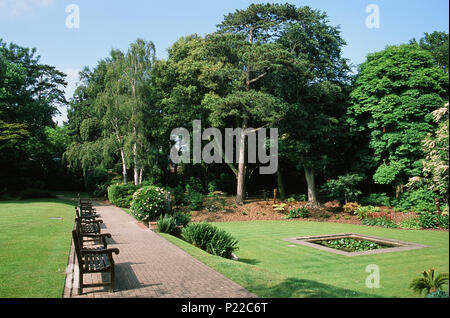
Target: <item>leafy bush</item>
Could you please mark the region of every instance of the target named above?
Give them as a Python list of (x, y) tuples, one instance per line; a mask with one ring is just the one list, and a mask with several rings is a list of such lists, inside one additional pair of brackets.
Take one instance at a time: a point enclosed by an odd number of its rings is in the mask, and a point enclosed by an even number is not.
[(187, 193), (192, 192), (198, 192), (203, 194), (205, 192), (202, 183), (197, 179), (193, 177), (190, 177), (190, 178), (186, 185), (186, 191)]
[(397, 224), (395, 222), (388, 218), (383, 217), (379, 217), (377, 218), (365, 218), (362, 222), (363, 225), (376, 226), (388, 228), (397, 228)]
[(354, 202), (348, 202), (343, 206), (344, 212), (349, 213), (353, 213), (357, 210), (356, 209), (360, 207), (360, 205), (358, 203)]
[(356, 214), (360, 220), (362, 220), (366, 218), (369, 215), (373, 213), (381, 211), (380, 210), (380, 208), (372, 206), (359, 206), (354, 212), (355, 216)]
[(360, 202), (365, 205), (384, 206), (391, 206), (391, 202), (392, 198), (391, 198), (385, 193), (373, 193), (361, 199)]
[(181, 206), (186, 204), (187, 200), (185, 192), (182, 186), (180, 185), (177, 186), (173, 188), (169, 187), (167, 188), (167, 192), (169, 192), (173, 195), (174, 199), (174, 202), (172, 202), (172, 205), (177, 206)]
[(363, 180), (363, 177), (357, 174), (347, 174), (336, 179), (327, 181), (321, 188), (321, 192), (325, 195), (331, 200), (336, 199), (342, 202), (346, 203), (350, 200), (356, 200), (361, 193), (357, 188), (356, 190), (356, 185)]
[(191, 215), (188, 213), (179, 212), (175, 212), (172, 216), (175, 218), (176, 222), (177, 225), (180, 226), (186, 227), (190, 221), (191, 219)]
[(187, 199), (189, 203), (189, 208), (192, 210), (198, 210), (202, 207), (204, 198), (204, 195), (201, 193), (196, 191), (192, 191), (192, 190), (188, 192)]
[(184, 228), (182, 230), (181, 234), (184, 240), (193, 245), (211, 254), (227, 258), (230, 258), (232, 254), (237, 248), (238, 240), (234, 239), (230, 234), (206, 222), (198, 223), (191, 224)]
[(205, 205), (206, 210), (210, 212), (216, 212), (220, 209), (220, 205), (223, 208), (226, 204), (225, 200), (218, 194), (217, 194), (212, 193), (208, 195), (208, 198)]
[(437, 215), (433, 213), (427, 212), (423, 212), (419, 214), (419, 223), (422, 228), (426, 229), (437, 228), (439, 224), (439, 220)]
[(177, 221), (175, 217), (171, 215), (165, 214), (166, 215), (161, 215), (157, 223), (158, 231), (162, 233), (172, 234), (176, 234), (178, 230), (177, 225)]
[(289, 214), (284, 218), (288, 219), (303, 218), (308, 218), (310, 215), (310, 213), (308, 209), (304, 208), (296, 208), (298, 209), (293, 209), (289, 211)]
[(130, 208), (133, 197), (133, 194), (140, 188), (133, 184), (114, 184), (108, 187), (108, 198), (111, 203), (119, 207), (124, 208)]
[(283, 212), (285, 211), (286, 204), (284, 203), (278, 203), (280, 204), (276, 204), (272, 205), (272, 206), (274, 210), (274, 211)]
[(416, 189), (418, 190), (408, 191), (404, 193), (397, 199), (393, 199), (392, 203), (395, 209), (402, 212), (405, 211), (413, 211), (418, 213), (423, 212), (436, 212), (435, 200), (434, 202), (435, 195), (432, 191), (425, 189)]
[(421, 227), (419, 219), (415, 217), (410, 217), (400, 222), (399, 227), (405, 229), (421, 229)]
[(133, 199), (131, 205), (131, 211), (134, 215), (137, 220), (142, 221), (148, 221), (152, 219), (157, 219), (163, 214), (167, 212), (167, 192), (162, 188), (154, 186), (146, 186), (148, 187), (143, 187), (135, 192), (133, 195)]
[(448, 229), (449, 229), (449, 215), (440, 215), (442, 216), (438, 216), (438, 225), (443, 228)]
[(338, 200), (334, 200), (334, 201), (327, 202), (323, 205), (325, 209), (331, 212), (338, 212), (342, 209), (341, 208), (340, 204)]

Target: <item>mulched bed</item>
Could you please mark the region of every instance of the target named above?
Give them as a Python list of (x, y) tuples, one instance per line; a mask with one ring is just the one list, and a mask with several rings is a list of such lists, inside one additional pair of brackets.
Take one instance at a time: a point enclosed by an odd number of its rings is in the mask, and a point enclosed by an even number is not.
[[(301, 208), (306, 206), (306, 202), (295, 202), (291, 203), (284, 201), (286, 203), (285, 212), (275, 211), (273, 207), (274, 201), (255, 197), (247, 199), (245, 204), (241, 206), (236, 205), (234, 197), (222, 197), (225, 201), (225, 207), (217, 204), (220, 208), (219, 211), (213, 212), (208, 211), (204, 208), (198, 211), (192, 211), (187, 207), (174, 207), (177, 211), (191, 212), (192, 217), (190, 222), (200, 222), (204, 221), (211, 222), (236, 222), (266, 220), (286, 220), (286, 217), (291, 209)], [(360, 219), (355, 215), (341, 211), (332, 211), (332, 209), (326, 209), (322, 207), (321, 209), (309, 210), (311, 214), (309, 218), (302, 218), (292, 219), (289, 221), (301, 221), (324, 222), (363, 225)], [(391, 207), (380, 207), (381, 211), (388, 213), (394, 222), (398, 224), (403, 220), (413, 217), (417, 217), (417, 213), (411, 212), (407, 213), (394, 211)], [(96, 201), (105, 204), (110, 204), (108, 200), (97, 198)], [(437, 229), (428, 229), (431, 231), (450, 231), (447, 229), (439, 228)], [(277, 204), (281, 203), (278, 199)]]

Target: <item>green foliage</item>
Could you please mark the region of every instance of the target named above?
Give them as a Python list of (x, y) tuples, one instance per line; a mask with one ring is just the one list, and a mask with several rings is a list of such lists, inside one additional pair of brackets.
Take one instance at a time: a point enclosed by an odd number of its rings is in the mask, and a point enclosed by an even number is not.
[(278, 203), (280, 204), (276, 204), (272, 205), (272, 206), (274, 210), (275, 211), (280, 212), (284, 212), (285, 210), (286, 204), (284, 203)]
[(232, 253), (237, 249), (238, 240), (234, 239), (229, 233), (214, 226), (208, 223), (203, 222), (201, 223), (193, 223), (182, 229), (181, 235), (187, 242), (211, 254), (227, 258), (230, 258)]
[(177, 221), (175, 217), (171, 215), (165, 214), (166, 215), (161, 215), (157, 223), (157, 227), (159, 232), (163, 233), (172, 234), (170, 235), (176, 234), (177, 230), (178, 230), (177, 225)]
[(108, 198), (111, 203), (119, 207), (124, 208), (129, 208), (133, 199), (133, 194), (140, 188), (132, 184), (114, 184), (108, 187)]
[(308, 209), (306, 208), (296, 208), (298, 209), (293, 209), (289, 211), (289, 214), (284, 218), (288, 219), (303, 218), (308, 218), (310, 215), (310, 213)]
[(350, 238), (340, 238), (342, 239), (328, 240), (317, 242), (317, 243), (324, 246), (349, 252), (364, 251), (379, 249), (383, 247), (378, 244), (370, 241)]
[(189, 208), (192, 210), (199, 210), (203, 205), (204, 197), (205, 197), (202, 193), (195, 191), (192, 190), (187, 193), (187, 200), (189, 203)]
[(403, 229), (414, 229), (418, 230), (421, 229), (420, 221), (419, 220), (417, 217), (410, 217), (400, 222), (399, 227)]
[(142, 221), (147, 221), (154, 220), (158, 219), (161, 215), (167, 213), (167, 192), (162, 188), (154, 186), (146, 186), (136, 191), (133, 195), (133, 199), (131, 205), (131, 211), (134, 215), (137, 220)]
[(92, 171), (88, 173), (85, 179), (85, 185), (86, 191), (95, 196), (105, 196), (107, 193), (107, 189), (110, 184), (110, 177), (107, 170), (101, 168), (97, 168)]
[(435, 213), (427, 212), (423, 212), (419, 214), (419, 223), (422, 228), (427, 229), (437, 228), (439, 221), (438, 217)]
[(385, 193), (371, 193), (370, 195), (360, 199), (360, 203), (365, 205), (384, 206), (391, 206), (391, 202), (392, 198), (391, 198)]
[(171, 215), (175, 218), (177, 226), (181, 226), (186, 227), (189, 223), (191, 219), (191, 217), (190, 213), (176, 212)]
[(383, 217), (380, 217), (376, 218), (366, 218), (362, 220), (362, 225), (376, 226), (388, 228), (397, 228), (397, 224), (393, 221), (390, 219)]
[(346, 203), (350, 200), (356, 200), (362, 192), (356, 189), (356, 185), (362, 181), (363, 177), (357, 174), (347, 174), (337, 178), (333, 180), (328, 180), (321, 188), (322, 193), (324, 193), (328, 198), (332, 200), (336, 199), (342, 202)]
[(394, 161), (392, 161), (388, 164), (384, 163), (378, 167), (378, 168), (373, 177), (374, 180), (376, 184), (381, 184), (385, 185), (394, 183), (405, 168), (405, 167), (402, 163)]
[(171, 203), (176, 206), (185, 205), (187, 201), (187, 199), (183, 187), (180, 185), (177, 186), (173, 188), (169, 187), (167, 187), (167, 192), (169, 192), (173, 195), (174, 199), (174, 202)]
[(207, 200), (205, 205), (205, 209), (210, 212), (215, 212), (219, 211), (219, 209), (224, 207), (226, 204), (225, 200), (218, 194), (215, 194), (211, 193), (207, 196)]
[(343, 206), (344, 212), (349, 213), (353, 213), (361, 206), (356, 202), (348, 202)]
[(371, 214), (380, 211), (380, 208), (372, 206), (360, 206), (356, 208), (356, 209), (353, 213), (358, 216), (359, 219), (362, 220), (366, 218)]
[(392, 204), (395, 210), (403, 212), (404, 211), (425, 212), (435, 212), (436, 208), (434, 199), (435, 197), (434, 193), (430, 190), (424, 189), (417, 189), (415, 190), (411, 190), (404, 193), (397, 199), (392, 199)]
[(422, 277), (414, 279), (410, 286), (410, 289), (419, 294), (425, 293), (427, 295), (435, 292), (441, 289), (444, 285), (448, 285), (449, 277), (448, 273), (442, 273), (436, 274), (434, 268), (429, 270), (422, 273)]
[(449, 215), (439, 215), (438, 218), (437, 222), (439, 226), (445, 229), (449, 229)]
[(448, 96), (448, 88), (449, 80), (448, 75), (437, 66), (431, 54), (417, 45), (400, 45), (388, 47), (384, 50), (369, 55), (366, 62), (361, 65), (351, 95), (351, 105), (348, 110), (348, 122), (354, 135), (358, 137), (361, 143), (365, 142), (370, 146), (363, 159), (371, 164), (367, 166), (376, 170), (374, 177), (376, 183), (394, 186), (406, 183), (409, 178), (420, 175), (423, 157), (422, 141), (436, 126), (430, 113), (436, 109), (441, 108)]

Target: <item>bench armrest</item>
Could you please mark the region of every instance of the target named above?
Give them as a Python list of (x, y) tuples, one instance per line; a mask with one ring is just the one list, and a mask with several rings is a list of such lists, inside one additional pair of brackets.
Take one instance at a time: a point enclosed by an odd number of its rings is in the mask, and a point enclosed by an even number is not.
[(119, 253), (119, 249), (115, 248), (110, 248), (112, 249), (106, 249), (90, 250), (82, 249), (81, 252), (83, 254), (99, 255), (100, 254), (109, 254), (111, 257), (114, 252), (117, 256)]

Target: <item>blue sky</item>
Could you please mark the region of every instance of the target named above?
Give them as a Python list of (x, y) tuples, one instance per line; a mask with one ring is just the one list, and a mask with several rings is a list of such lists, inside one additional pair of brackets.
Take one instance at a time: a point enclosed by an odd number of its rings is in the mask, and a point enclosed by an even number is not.
[[(222, 21), (224, 15), (237, 9), (244, 9), (252, 3), (279, 2), (287, 2), (300, 6), (306, 5), (327, 13), (331, 25), (340, 26), (343, 38), (348, 42), (343, 54), (355, 65), (362, 63), (368, 53), (379, 51), (389, 45), (405, 43), (414, 38), (421, 38), (424, 32), (449, 31), (449, 5), (447, 0), (322, 0), (271, 1), (229, 0), (223, 1), (209, 0), (168, 0), (164, 1), (144, 0), (111, 1), (103, 0), (0, 0), (0, 38), (7, 42), (13, 42), (26, 47), (36, 47), (43, 63), (53, 65), (68, 75), (69, 85), (66, 92), (68, 97), (72, 95), (77, 79), (77, 72), (84, 66), (94, 67), (99, 60), (107, 56), (112, 48), (117, 48), (125, 51), (131, 42), (139, 37), (155, 42), (158, 58), (167, 58), (167, 50), (179, 37), (195, 33), (202, 35), (215, 31), (216, 25)], [(66, 7), (71, 4), (78, 5), (80, 12), (80, 29), (70, 29), (66, 27)], [(366, 28), (366, 7), (370, 4), (376, 4), (380, 10), (380, 28)], [(65, 119), (64, 110), (58, 120)]]

